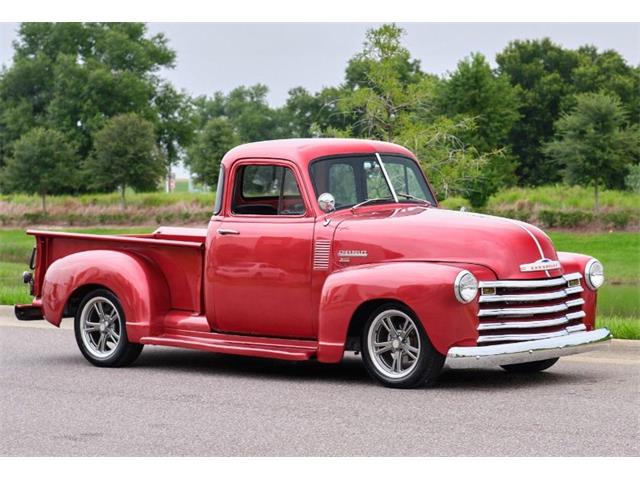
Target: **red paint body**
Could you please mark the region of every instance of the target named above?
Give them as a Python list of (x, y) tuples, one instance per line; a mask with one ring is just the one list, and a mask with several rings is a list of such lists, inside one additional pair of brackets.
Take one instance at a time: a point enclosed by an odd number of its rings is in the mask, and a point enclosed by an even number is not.
[[(129, 341), (247, 355), (298, 360), (314, 358), (324, 362), (339, 362), (344, 354), (350, 325), (359, 309), (369, 302), (390, 300), (406, 304), (421, 321), (435, 348), (445, 355), (452, 346), (474, 346), (478, 338), (478, 300), (463, 305), (454, 297), (453, 282), (460, 270), (467, 269), (481, 280), (543, 279), (583, 271), (589, 257), (567, 253), (558, 254), (549, 238), (536, 227), (510, 220), (407, 203), (378, 204), (326, 214), (318, 208), (308, 168), (314, 159), (332, 155), (381, 153), (416, 158), (406, 149), (389, 143), (352, 140), (287, 140), (249, 144), (232, 149), (223, 160), (226, 180), (220, 213), (212, 217), (208, 229), (162, 228), (149, 235), (107, 236), (28, 231), (37, 238), (37, 264), (34, 280), (35, 305), (41, 306), (45, 320), (59, 326), (62, 317), (73, 312), (73, 299), (94, 285), (112, 290), (123, 303)], [(230, 207), (234, 195), (233, 182), (242, 164), (284, 165), (292, 169), (300, 187), (306, 213), (292, 216), (233, 215)], [(561, 261), (561, 269), (522, 273), (519, 266), (542, 258)], [(585, 287), (583, 293), (586, 329), (594, 329), (596, 293)], [(325, 268), (314, 268), (314, 248), (324, 242), (329, 246), (329, 265)], [(366, 251), (368, 256), (340, 260), (338, 251)], [(237, 231), (238, 235), (219, 235), (218, 229)]]

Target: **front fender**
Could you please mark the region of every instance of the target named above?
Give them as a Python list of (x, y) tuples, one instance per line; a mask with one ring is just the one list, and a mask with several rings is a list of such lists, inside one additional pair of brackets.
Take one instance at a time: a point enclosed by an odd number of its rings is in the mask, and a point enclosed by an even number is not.
[(585, 314), (583, 321), (589, 331), (595, 329), (596, 312), (597, 296), (597, 292), (592, 290), (588, 287), (584, 278), (586, 265), (593, 257), (586, 255), (568, 252), (557, 252), (558, 258), (562, 265), (564, 274), (579, 272), (584, 276), (581, 281), (581, 285), (583, 289), (581, 296), (584, 300), (583, 310)]
[(423, 262), (391, 262), (381, 264), (347, 268), (329, 275), (323, 286), (319, 311), (318, 360), (324, 362), (337, 362), (342, 358), (345, 346), (349, 324), (357, 308), (366, 301), (381, 299), (390, 299), (402, 302), (416, 313), (436, 350), (445, 355), (452, 345), (474, 345), (477, 338), (477, 318), (478, 304), (474, 301), (465, 305), (456, 300), (453, 289), (455, 277), (463, 269), (454, 266)]
[(127, 332), (130, 341), (137, 342), (140, 337), (160, 333), (163, 315), (169, 310), (169, 290), (161, 271), (151, 262), (139, 256), (122, 252), (107, 250), (92, 250), (69, 255), (52, 263), (45, 274), (42, 291), (42, 302), (44, 318), (53, 325), (59, 326), (66, 305), (70, 297), (78, 288), (88, 285), (99, 285), (112, 291), (119, 299), (125, 312)]

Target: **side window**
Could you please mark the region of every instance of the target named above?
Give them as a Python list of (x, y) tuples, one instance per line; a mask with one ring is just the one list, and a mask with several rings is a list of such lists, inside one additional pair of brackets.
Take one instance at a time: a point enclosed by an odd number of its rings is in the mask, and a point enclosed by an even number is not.
[(225, 172), (224, 165), (220, 165), (219, 176), (216, 191), (216, 197), (214, 207), (213, 214), (216, 215), (220, 214), (222, 207), (222, 201), (224, 194)]
[(336, 201), (336, 206), (347, 205), (353, 205), (357, 203), (357, 198), (356, 181), (354, 169), (351, 164), (341, 163), (332, 163), (329, 169), (329, 190), (333, 195)]
[(304, 203), (294, 173), (290, 168), (276, 165), (247, 165), (239, 168), (234, 181), (234, 196), (232, 206), (233, 214), (256, 215), (303, 215), (305, 211)]

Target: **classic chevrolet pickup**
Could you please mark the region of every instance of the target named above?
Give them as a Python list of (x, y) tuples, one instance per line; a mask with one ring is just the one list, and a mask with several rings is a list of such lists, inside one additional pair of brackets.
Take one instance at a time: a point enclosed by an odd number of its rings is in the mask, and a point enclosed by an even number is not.
[(94, 235), (28, 230), (37, 239), (29, 271), (23, 275), (35, 297), (32, 304), (15, 306), (19, 320), (43, 319), (58, 327), (63, 317), (74, 317), (76, 341), (83, 355), (96, 366), (113, 367), (128, 365), (137, 358), (145, 344), (180, 347), (233, 354), (293, 360), (341, 361), (346, 350), (360, 352), (370, 376), (389, 387), (411, 387), (433, 383), (445, 364), (453, 368), (499, 366), (511, 372), (536, 372), (549, 368), (561, 357), (607, 345), (610, 331), (595, 328), (596, 292), (604, 280), (602, 263), (585, 255), (557, 252), (548, 236), (530, 224), (503, 218), (441, 209), (412, 152), (395, 144), (365, 140), (305, 139), (261, 142), (235, 147), (222, 160), (215, 206), (207, 229), (163, 227), (148, 235)]

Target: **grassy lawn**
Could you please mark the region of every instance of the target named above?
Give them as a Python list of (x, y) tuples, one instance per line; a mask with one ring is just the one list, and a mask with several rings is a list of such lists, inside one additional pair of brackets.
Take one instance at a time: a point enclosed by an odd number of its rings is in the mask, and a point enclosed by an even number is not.
[[(608, 326), (617, 338), (629, 338), (640, 339), (640, 233), (626, 232), (590, 234), (558, 232), (549, 232), (558, 250), (578, 252), (594, 256), (603, 262), (608, 282), (599, 292), (598, 316), (598, 324)], [(25, 286), (21, 283), (21, 273), (27, 269), (27, 264), (33, 244), (33, 237), (25, 235), (23, 230), (0, 230), (0, 304), (27, 303), (31, 301)], [(141, 233), (153, 231), (153, 227), (130, 227), (128, 228), (104, 228), (74, 229), (81, 232), (102, 234), (115, 233)]]

